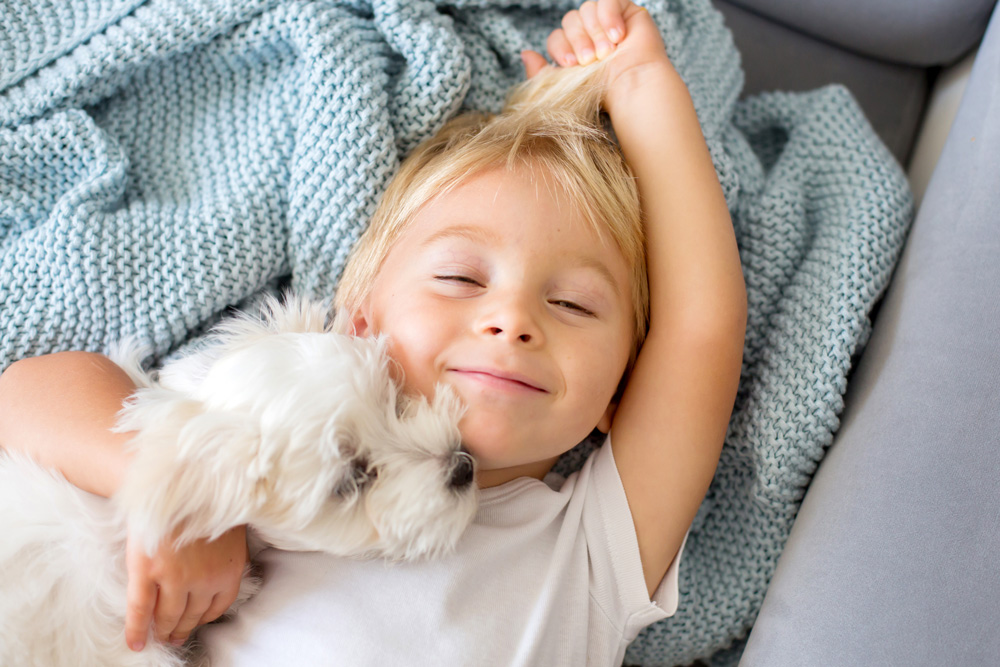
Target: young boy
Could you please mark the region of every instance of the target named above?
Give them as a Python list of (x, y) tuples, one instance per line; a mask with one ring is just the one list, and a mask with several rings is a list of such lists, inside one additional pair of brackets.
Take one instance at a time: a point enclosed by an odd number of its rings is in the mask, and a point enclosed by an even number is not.
[[(639, 629), (675, 611), (677, 566), (684, 538), (716, 467), (739, 379), (746, 312), (745, 291), (731, 222), (688, 92), (668, 59), (656, 27), (645, 11), (626, 0), (600, 0), (568, 13), (547, 44), (558, 65), (602, 77), (600, 95), (635, 183), (598, 130), (560, 121), (542, 86), (514, 101), (513, 121), (472, 116), (455, 121), (406, 161), (352, 257), (337, 295), (339, 325), (357, 335), (387, 334), (406, 390), (431, 394), (441, 381), (453, 385), (469, 408), (460, 426), (465, 444), (477, 458), (482, 496), (479, 514), (453, 555), (434, 561), (392, 565), (331, 559), (316, 554), (264, 552), (266, 586), (233, 621), (202, 632), (214, 662), (264, 664), (618, 664)], [(0, 447), (24, 449), (83, 488), (106, 496), (114, 493), (127, 462), (126, 437), (107, 432), (131, 387), (121, 371), (99, 354), (64, 353), (17, 362), (0, 379)], [(232, 601), (246, 557), (245, 532), (238, 528), (213, 543), (198, 542), (178, 551), (166, 544), (151, 558), (129, 543), (129, 605), (126, 640), (141, 651), (151, 625), (158, 640), (182, 643), (194, 627), (216, 618)], [(596, 427), (611, 435), (578, 473), (565, 480), (548, 473), (555, 461)], [(541, 54), (523, 53), (528, 76), (550, 77)], [(557, 118), (539, 121), (542, 132), (522, 131), (534, 107)], [(545, 135), (578, 132), (580, 142)], [(556, 82), (556, 100), (572, 99)]]

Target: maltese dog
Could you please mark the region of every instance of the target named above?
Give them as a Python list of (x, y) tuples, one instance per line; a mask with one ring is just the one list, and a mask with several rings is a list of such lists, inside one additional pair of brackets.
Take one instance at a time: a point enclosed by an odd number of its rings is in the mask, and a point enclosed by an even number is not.
[[(477, 504), (474, 461), (462, 447), (457, 425), (463, 408), (450, 388), (439, 386), (433, 400), (403, 394), (393, 380), (384, 339), (352, 337), (331, 332), (324, 307), (291, 297), (283, 303), (267, 300), (258, 318), (243, 316), (224, 321), (201, 349), (165, 365), (154, 378), (140, 367), (141, 350), (129, 342), (112, 351), (111, 356), (139, 387), (119, 415), (116, 430), (133, 433), (131, 465), (121, 488), (110, 501), (79, 490), (53, 471), (45, 470), (20, 455), (0, 455), (0, 665), (182, 665), (199, 658), (192, 651), (150, 641), (141, 653), (129, 651), (123, 638), (126, 603), (125, 540), (130, 533), (151, 554), (172, 535), (178, 546), (200, 538), (214, 539), (235, 526), (247, 524), (252, 555), (267, 545), (290, 550), (322, 551), (338, 556), (408, 560), (438, 556), (451, 550), (475, 513)], [(235, 608), (255, 593), (259, 583), (247, 570)]]

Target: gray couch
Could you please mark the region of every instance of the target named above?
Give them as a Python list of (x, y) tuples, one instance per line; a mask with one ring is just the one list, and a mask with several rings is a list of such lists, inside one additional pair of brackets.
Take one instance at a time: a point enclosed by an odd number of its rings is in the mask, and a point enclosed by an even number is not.
[(873, 665), (1000, 665), (1000, 9), (990, 18), (995, 0), (717, 0), (744, 58), (748, 93), (771, 89), (809, 89), (836, 80), (849, 86), (880, 135), (904, 166), (909, 160), (936, 74), (982, 42), (961, 105), (920, 207), (900, 263), (875, 319), (873, 334), (850, 379), (841, 429), (809, 488), (740, 662), (741, 667)]

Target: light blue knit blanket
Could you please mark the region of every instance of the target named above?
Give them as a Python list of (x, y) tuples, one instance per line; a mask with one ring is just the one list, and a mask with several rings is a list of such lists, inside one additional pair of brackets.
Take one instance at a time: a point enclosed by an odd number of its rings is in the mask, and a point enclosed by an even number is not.
[[(0, 369), (19, 358), (62, 349), (98, 350), (127, 334), (136, 334), (164, 356), (198, 335), (227, 308), (290, 275), (293, 288), (313, 297), (330, 295), (350, 249), (403, 155), (461, 108), (498, 110), (506, 89), (524, 76), (517, 53), (526, 46), (542, 51), (546, 35), (572, 3), (550, 0), (459, 0), (438, 4), (424, 0), (71, 0), (49, 3), (15, 0), (0, 4)], [(743, 76), (730, 35), (707, 0), (650, 0), (648, 7), (663, 30), (669, 53), (690, 87), (735, 222), (749, 295), (749, 319), (741, 386), (718, 473), (691, 533), (682, 565), (680, 612), (644, 632), (629, 650), (627, 663), (672, 666), (710, 657), (715, 665), (733, 664), (754, 618), (809, 479), (836, 430), (851, 359), (867, 338), (867, 314), (887, 283), (912, 214), (905, 178), (845, 90), (835, 87), (806, 94), (771, 94), (737, 103)], [(577, 465), (585, 446), (565, 457), (562, 470)]]

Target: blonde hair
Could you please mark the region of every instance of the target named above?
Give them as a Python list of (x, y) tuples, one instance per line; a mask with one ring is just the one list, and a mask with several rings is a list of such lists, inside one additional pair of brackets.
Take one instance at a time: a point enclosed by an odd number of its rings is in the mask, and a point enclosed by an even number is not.
[(629, 368), (645, 336), (648, 322), (648, 294), (644, 240), (638, 194), (633, 177), (616, 144), (604, 128), (600, 111), (605, 61), (597, 65), (564, 69), (548, 67), (512, 90), (500, 115), (469, 112), (452, 119), (433, 137), (420, 144), (404, 162), (387, 189), (367, 229), (352, 251), (336, 294), (336, 330), (350, 331), (350, 318), (361, 308), (390, 249), (422, 206), (479, 173), (498, 168), (540, 168), (550, 187), (555, 185), (604, 240), (609, 237), (629, 265), (635, 325), (635, 338)]

